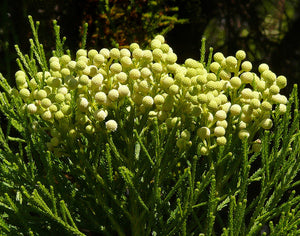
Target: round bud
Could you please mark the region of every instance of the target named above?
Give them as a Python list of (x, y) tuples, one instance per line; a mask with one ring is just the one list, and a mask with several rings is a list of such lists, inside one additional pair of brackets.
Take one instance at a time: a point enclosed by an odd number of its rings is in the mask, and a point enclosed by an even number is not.
[(274, 72), (273, 74), (273, 72), (269, 70), (265, 70), (261, 75), (262, 78), (267, 82), (272, 83), (276, 81), (276, 76)]
[(139, 48), (139, 45), (136, 43), (131, 43), (129, 49), (130, 47), (130, 51), (134, 51), (134, 50)]
[(197, 132), (197, 136), (201, 138), (202, 139), (206, 139), (210, 137), (210, 129), (206, 127), (202, 127), (198, 129)]
[(243, 62), (241, 66), (242, 70), (246, 72), (250, 72), (252, 69), (252, 63), (250, 61), (246, 61), (244, 62)]
[(206, 75), (207, 81), (217, 81), (217, 76), (213, 73), (209, 73)]
[(261, 104), (261, 109), (264, 111), (271, 111), (272, 109), (272, 104), (266, 101), (263, 101)]
[(95, 132), (95, 128), (91, 125), (87, 125), (85, 128), (85, 131), (89, 134), (93, 134)]
[(62, 120), (60, 119), (64, 118), (64, 113), (60, 110), (56, 112), (54, 116), (56, 120)]
[(216, 126), (220, 126), (224, 128), (225, 130), (228, 126), (228, 122), (225, 120), (221, 120), (223, 121), (218, 121), (216, 122)]
[(222, 136), (221, 137), (217, 137), (216, 141), (218, 145), (223, 146), (227, 143), (227, 141), (226, 137)]
[(152, 70), (154, 74), (158, 74), (162, 73), (162, 71), (163, 69), (161, 64), (159, 63), (156, 63), (152, 64)]
[(46, 111), (41, 114), (41, 118), (44, 120), (46, 120), (46, 121), (51, 119), (52, 117), (52, 113), (48, 110)]
[(120, 73), (116, 75), (117, 80), (121, 83), (125, 83), (127, 80), (127, 74), (123, 72), (120, 72)]
[(246, 139), (244, 138), (248, 139), (250, 135), (248, 131), (244, 129), (243, 129), (239, 131), (238, 136), (241, 140)]
[(255, 98), (253, 100), (252, 98), (250, 104), (251, 108), (255, 108), (253, 109), (259, 108), (261, 104), (259, 100)]
[(144, 67), (141, 71), (141, 76), (144, 78), (149, 78), (151, 74), (151, 72), (148, 68)]
[(120, 85), (118, 89), (118, 92), (120, 97), (124, 97), (130, 94), (130, 91), (127, 85)]
[(108, 114), (107, 111), (101, 110), (97, 110), (94, 115), (95, 119), (101, 122), (102, 121), (104, 121)]
[(88, 76), (86, 75), (81, 75), (79, 78), (78, 82), (80, 83), (78, 84), (84, 85), (88, 85), (90, 80)]
[(233, 77), (230, 79), (230, 83), (233, 88), (239, 88), (241, 85), (241, 79), (238, 77)]
[(96, 54), (93, 58), (93, 63), (95, 66), (99, 66), (103, 64), (105, 61), (105, 59), (103, 55), (101, 54)]
[(120, 57), (124, 57), (125, 56), (130, 57), (131, 55), (130, 51), (126, 48), (124, 48), (120, 50)]
[(146, 93), (149, 91), (149, 86), (147, 81), (145, 80), (141, 81), (138, 85), (138, 88), (139, 92)]
[(145, 62), (150, 63), (153, 59), (152, 52), (149, 50), (144, 50), (143, 53), (142, 58)]
[(77, 49), (76, 56), (78, 58), (82, 56), (86, 57), (87, 55), (87, 51), (83, 49), (79, 49), (78, 51)]
[(31, 104), (27, 105), (27, 112), (31, 114), (35, 114), (37, 111), (37, 106), (34, 104)]
[(119, 95), (118, 90), (114, 89), (113, 89), (109, 91), (108, 94), (108, 98), (112, 101), (116, 101), (118, 99)]
[(94, 49), (92, 49), (88, 51), (88, 57), (92, 60), (97, 54), (98, 56), (98, 51)]
[(65, 115), (70, 115), (72, 111), (71, 108), (71, 106), (69, 105), (63, 105), (61, 108), (62, 113)]
[(169, 94), (174, 95), (179, 93), (179, 86), (175, 84), (174, 84), (170, 86), (168, 90)]
[(271, 85), (269, 89), (270, 93), (273, 95), (275, 95), (279, 93), (280, 91), (280, 89), (277, 85), (273, 84), (275, 85)]
[(115, 48), (114, 48), (110, 50), (110, 57), (113, 59), (118, 59), (120, 57), (120, 53), (119, 49)]
[(266, 118), (262, 120), (260, 124), (260, 125), (263, 129), (267, 129), (267, 130), (272, 128), (273, 124), (272, 120), (268, 118)]
[(217, 137), (224, 136), (225, 134), (225, 129), (223, 127), (219, 126), (215, 127), (214, 131), (214, 135)]
[(140, 78), (141, 74), (139, 70), (137, 69), (133, 69), (129, 71), (129, 78), (133, 80), (136, 80)]
[(171, 52), (172, 53), (168, 53), (165, 60), (166, 60), (166, 63), (170, 64), (174, 64), (177, 60), (177, 55), (175, 53)]
[(258, 68), (259, 72), (259, 73), (263, 73), (264, 71), (269, 70), (269, 66), (267, 64), (263, 63), (261, 64), (260, 64)]
[(87, 66), (85, 61), (81, 60), (77, 61), (76, 64), (75, 69), (81, 71), (79, 70), (84, 70), (86, 67)]
[(157, 61), (161, 61), (163, 57), (163, 51), (161, 49), (157, 48), (155, 49), (154, 49), (152, 53), (153, 57), (154, 60)]
[(219, 63), (218, 62), (214, 62), (210, 64), (210, 70), (215, 73), (217, 73), (221, 67)]
[(47, 97), (47, 92), (46, 91), (41, 89), (42, 90), (40, 90), (36, 93), (35, 98), (39, 100), (43, 100), (42, 99)]
[(74, 71), (76, 68), (76, 61), (71, 61), (67, 64), (67, 68), (72, 71)]
[(57, 61), (53, 61), (50, 65), (50, 69), (54, 71), (59, 71), (61, 67), (60, 66), (59, 62)]
[(153, 50), (157, 48), (160, 48), (161, 44), (161, 41), (157, 39), (153, 39), (150, 44), (151, 45), (151, 49)]
[(240, 77), (242, 82), (243, 83), (247, 84), (251, 84), (253, 80), (254, 76), (253, 73), (249, 72), (245, 72), (243, 73), (242, 73)]
[(238, 50), (236, 53), (236, 58), (241, 61), (245, 59), (246, 58), (246, 54), (245, 51), (241, 50)]
[(92, 78), (91, 82), (92, 86), (96, 87), (100, 87), (102, 84), (103, 80), (103, 76), (102, 74), (98, 74)]
[(152, 106), (154, 102), (153, 98), (150, 96), (145, 96), (144, 98), (143, 96), (142, 103), (146, 108), (151, 107), (152, 107)]
[(257, 139), (257, 140), (253, 142), (252, 146), (252, 150), (255, 152), (260, 152), (262, 148), (261, 140), (259, 139)]
[[(18, 73), (20, 74), (17, 76), (16, 77), (16, 84), (19, 86), (21, 86), (25, 84), (26, 83), (26, 79), (25, 75), (23, 77), (22, 73)], [(25, 74), (23, 71), (20, 72), (23, 72)]]
[(222, 110), (220, 110), (215, 113), (215, 118), (220, 121), (225, 120), (227, 116), (226, 112)]
[(158, 36), (155, 36), (155, 38), (153, 38), (159, 40), (162, 44), (166, 41), (165, 40), (164, 36), (160, 35), (156, 35)]
[(225, 70), (221, 70), (219, 74), (219, 75), (222, 80), (226, 80), (226, 81), (230, 80), (231, 76), (231, 73)]
[(95, 99), (98, 104), (101, 105), (106, 103), (107, 99), (107, 97), (105, 93), (103, 92), (97, 92), (95, 95)]
[(200, 148), (200, 154), (205, 156), (209, 154), (209, 149), (207, 147), (203, 146)]
[(164, 53), (168, 53), (170, 50), (170, 48), (168, 44), (164, 43), (163, 43), (160, 48)]
[(282, 76), (278, 76), (276, 80), (276, 82), (277, 86), (281, 89), (285, 87), (286, 87), (287, 83), (287, 81), (286, 77), (281, 75)]
[(105, 123), (105, 124), (108, 131), (112, 131), (113, 132), (117, 130), (118, 125), (116, 121), (114, 120), (110, 120)]
[(65, 77), (71, 74), (70, 70), (67, 68), (63, 68), (60, 72), (63, 77)]
[(213, 57), (214, 59), (214, 61), (219, 62), (219, 63), (223, 61), (225, 59), (224, 55), (220, 52), (216, 52), (218, 53), (215, 53)]
[(82, 110), (86, 110), (88, 107), (89, 103), (87, 99), (83, 97), (79, 99), (79, 102), (78, 107)]
[(240, 115), (241, 111), (241, 106), (237, 104), (235, 104), (231, 106), (230, 109), (231, 115), (236, 116)]
[(51, 106), (52, 104), (51, 100), (48, 98), (43, 98), (41, 102), (41, 105), (45, 108), (47, 108)]
[(287, 108), (286, 105), (282, 104), (279, 104), (279, 114), (283, 114), (286, 113)]
[(121, 72), (122, 71), (122, 67), (121, 64), (117, 63), (113, 63), (110, 67), (111, 72), (115, 74), (117, 74)]
[(55, 102), (58, 103), (62, 103), (65, 99), (65, 98), (64, 94), (60, 93), (57, 93), (55, 96)]
[(30, 92), (28, 89), (24, 88), (20, 90), (19, 93), (20, 95), (24, 100), (30, 98), (31, 93)]
[(235, 68), (237, 64), (237, 59), (236, 58), (232, 56), (228, 56), (226, 59), (226, 66), (230, 68)]
[(133, 50), (132, 54), (133, 58), (137, 59), (138, 60), (142, 58), (143, 56), (143, 50), (139, 49), (141, 48), (136, 48), (138, 49)]
[(162, 105), (164, 103), (165, 99), (163, 96), (158, 94), (158, 96), (157, 94), (154, 98), (154, 103), (157, 105)]
[(169, 88), (173, 83), (174, 85), (174, 79), (168, 76), (164, 76), (166, 77), (161, 78), (160, 83), (161, 86), (165, 89)]
[(246, 88), (242, 90), (241, 93), (242, 98), (247, 99), (252, 99), (253, 97), (252, 90), (248, 88)]

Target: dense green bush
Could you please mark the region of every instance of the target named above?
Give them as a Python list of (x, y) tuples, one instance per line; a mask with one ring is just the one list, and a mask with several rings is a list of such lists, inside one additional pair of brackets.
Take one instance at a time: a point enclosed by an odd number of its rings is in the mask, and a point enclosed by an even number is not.
[(298, 102), (296, 86), (288, 99), (279, 93), (287, 84), (285, 76), (276, 76), (265, 63), (259, 66), (259, 75), (252, 72), (252, 63), (245, 60), (246, 54), (241, 50), (234, 56), (225, 57), (221, 52), (205, 54), (205, 46), (203, 41), (200, 60), (187, 59), (183, 65), (176, 63), (177, 57), (162, 35), (155, 36), (147, 49), (141, 49), (137, 43), (130, 44), (128, 48), (85, 50), (86, 38), (83, 38), (82, 46), (73, 57), (70, 51), (65, 51), (55, 20), (56, 48), (48, 61), (38, 38), (36, 25), (29, 16), (33, 34), (29, 56), (22, 54), (17, 45), (19, 71), (15, 73), (16, 88), (10, 86), (1, 74), (0, 109), (5, 118), (0, 131), (0, 165), (1, 169), (0, 230), (3, 235), (50, 235), (54, 233), (82, 235), (255, 235), (260, 233), (299, 235), (300, 196), (295, 190), (300, 183), (297, 177), (300, 167), (299, 152), (300, 148)]

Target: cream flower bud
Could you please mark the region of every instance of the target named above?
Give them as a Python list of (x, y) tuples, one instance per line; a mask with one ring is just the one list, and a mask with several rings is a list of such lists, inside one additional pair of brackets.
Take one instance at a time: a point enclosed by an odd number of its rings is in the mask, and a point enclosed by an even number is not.
[(161, 41), (157, 39), (153, 39), (150, 44), (151, 45), (151, 49), (153, 50), (157, 48), (160, 48), (161, 44)]
[(275, 85), (271, 85), (269, 89), (270, 93), (274, 95), (278, 94), (280, 91), (280, 89), (277, 85), (273, 84)]
[(106, 48), (102, 48), (99, 53), (105, 57), (103, 58), (107, 58), (106, 59), (110, 57), (110, 51)]
[(165, 89), (169, 88), (173, 83), (174, 85), (174, 79), (168, 76), (164, 76), (166, 77), (161, 78), (160, 82), (161, 86)]
[(287, 83), (287, 81), (286, 77), (281, 75), (282, 76), (278, 76), (276, 80), (276, 82), (277, 86), (281, 89), (285, 87), (286, 87)]
[(273, 125), (273, 123), (271, 119), (267, 118), (265, 119), (263, 119), (260, 124), (260, 126), (264, 129), (271, 129)]
[(129, 71), (129, 78), (135, 80), (139, 79), (141, 75), (140, 71), (137, 69), (133, 69)]
[(157, 61), (161, 61), (163, 57), (163, 51), (161, 49), (157, 48), (155, 49), (154, 49), (152, 53), (153, 57), (154, 60)]
[(223, 146), (227, 143), (227, 141), (226, 137), (222, 136), (221, 137), (217, 137), (216, 141), (218, 145)]
[(64, 113), (60, 110), (56, 112), (54, 116), (56, 120), (62, 120), (60, 119), (64, 118)]
[(226, 81), (230, 80), (231, 76), (231, 73), (225, 70), (221, 70), (219, 75), (222, 80), (226, 80)]
[(159, 63), (155, 63), (153, 64), (152, 65), (152, 70), (154, 74), (160, 74), (161, 73), (163, 69), (161, 64)]
[(253, 108), (259, 108), (261, 104), (259, 100), (254, 98), (255, 99), (251, 99), (250, 106)]
[(220, 121), (220, 120), (216, 122), (216, 126), (220, 126), (226, 129), (228, 126), (228, 122), (225, 120)]
[(269, 70), (265, 70), (261, 75), (262, 78), (266, 81), (270, 83), (272, 83), (276, 81), (276, 76), (274, 72), (273, 74), (273, 72)]
[(118, 90), (114, 89), (113, 89), (109, 91), (108, 94), (108, 98), (112, 101), (116, 101), (119, 97), (119, 95)]
[(153, 38), (159, 40), (162, 44), (166, 41), (165, 40), (164, 36), (160, 35), (156, 35), (158, 36), (155, 36), (155, 38)]
[(97, 54), (98, 56), (98, 51), (94, 49), (92, 49), (88, 51), (88, 59), (89, 57), (92, 61), (93, 59)]
[(249, 61), (244, 61), (241, 65), (242, 70), (246, 72), (250, 72), (252, 69), (252, 63)]
[(127, 74), (124, 72), (120, 72), (120, 73), (116, 75), (117, 80), (121, 83), (125, 83), (127, 80)]
[(138, 44), (136, 43), (131, 43), (129, 49), (130, 47), (130, 51), (134, 51), (136, 49), (140, 48)]
[(84, 49), (79, 49), (78, 51), (77, 49), (76, 56), (78, 58), (82, 56), (86, 57), (87, 55), (87, 51)]
[(271, 111), (272, 109), (272, 104), (267, 101), (263, 101), (261, 104), (261, 107), (262, 111)]
[(47, 92), (44, 90), (42, 89), (40, 90), (36, 93), (35, 98), (39, 100), (43, 100), (42, 99), (47, 97)]
[(79, 78), (78, 82), (80, 83), (78, 84), (84, 85), (88, 85), (90, 80), (88, 76), (86, 75), (81, 75)]
[(131, 58), (126, 56), (125, 56), (121, 58), (120, 63), (121, 61), (122, 66), (126, 68), (131, 66), (133, 64)]
[(263, 63), (259, 65), (258, 69), (260, 73), (262, 73), (267, 70), (269, 70), (269, 66), (267, 64)]
[(24, 99), (26, 99), (30, 98), (31, 93), (30, 92), (28, 89), (24, 88), (19, 91), (20, 96)]
[(162, 105), (164, 103), (165, 99), (162, 95), (159, 94), (155, 96), (154, 99), (154, 103), (157, 105)]
[(26, 75), (24, 71), (20, 70), (19, 70), (15, 73), (15, 77), (20, 77), (18, 76), (22, 77), (26, 77)]
[(232, 56), (228, 56), (225, 60), (226, 60), (226, 63), (227, 67), (231, 68), (235, 68), (237, 64), (237, 59), (236, 58)]
[(124, 48), (120, 50), (120, 57), (124, 57), (125, 56), (130, 57), (131, 55), (130, 51), (126, 48)]
[(147, 93), (149, 90), (149, 86), (147, 81), (145, 80), (141, 81), (138, 85), (138, 91), (143, 93)]
[(231, 106), (230, 109), (231, 115), (236, 116), (240, 115), (241, 111), (241, 106), (237, 104), (235, 104)]
[(27, 104), (27, 109), (28, 113), (33, 114), (35, 114), (37, 111), (37, 106), (34, 104), (29, 104), (28, 106)]
[(88, 108), (89, 104), (88, 100), (85, 98), (83, 97), (79, 99), (79, 108), (82, 110), (84, 110)]
[(174, 84), (170, 86), (168, 90), (168, 93), (172, 95), (178, 94), (179, 92), (179, 86), (175, 84)]
[(110, 67), (111, 72), (115, 74), (117, 74), (121, 72), (122, 71), (122, 67), (121, 64), (117, 63), (113, 63)]
[(52, 113), (56, 112), (58, 109), (56, 105), (52, 104), (49, 108), (49, 111)]
[(141, 76), (146, 79), (147, 78), (149, 78), (151, 74), (151, 71), (146, 67), (144, 67), (141, 71)]
[(252, 150), (255, 152), (260, 152), (262, 148), (261, 140), (259, 139), (257, 139), (257, 140), (253, 142), (252, 146)]
[(113, 59), (118, 59), (120, 57), (120, 53), (119, 49), (115, 48), (114, 48), (110, 50), (110, 57)]
[(42, 119), (48, 121), (46, 120), (50, 120), (52, 117), (52, 113), (50, 111), (46, 111), (42, 113), (41, 116)]
[(246, 88), (242, 90), (241, 93), (242, 98), (247, 99), (252, 99), (253, 98), (252, 91), (251, 89), (247, 88)]
[(65, 77), (71, 74), (70, 70), (67, 68), (63, 68), (60, 72), (63, 77)]
[(105, 59), (103, 55), (101, 54), (96, 54), (93, 58), (93, 63), (95, 66), (99, 66), (103, 64), (105, 61)]
[(72, 71), (74, 71), (76, 68), (76, 61), (72, 61), (72, 60), (67, 64), (67, 68)]
[(136, 48), (138, 49), (133, 50), (132, 54), (133, 58), (137, 59), (138, 60), (142, 58), (143, 56), (143, 50), (139, 49), (141, 48)]
[(24, 73), (19, 73), (17, 77), (16, 75), (16, 83), (18, 86), (23, 85), (26, 83), (26, 77), (24, 72), (22, 71), (19, 71)]
[(274, 103), (287, 104), (288, 100), (287, 100), (286, 96), (278, 94), (274, 95), (272, 95), (271, 99)]
[(72, 111), (71, 108), (71, 106), (69, 105), (63, 105), (61, 108), (62, 113), (65, 115), (70, 115)]
[(118, 89), (119, 96), (121, 97), (125, 97), (129, 95), (130, 93), (130, 91), (127, 85), (120, 85)]
[(214, 61), (219, 62), (219, 63), (223, 61), (225, 59), (224, 55), (220, 52), (216, 52), (218, 53), (215, 53), (213, 57), (214, 59)]
[(239, 131), (238, 136), (241, 140), (246, 139), (244, 138), (248, 139), (250, 135), (250, 134), (247, 130), (243, 129)]
[(51, 100), (47, 98), (43, 98), (45, 99), (42, 99), (41, 104), (44, 108), (47, 108), (51, 106), (52, 104)]
[(78, 70), (84, 70), (86, 67), (87, 66), (85, 61), (81, 60), (77, 61), (76, 64), (75, 69)]
[(85, 131), (89, 134), (93, 134), (95, 132), (95, 128), (91, 125), (90, 124), (85, 127)]
[(223, 127), (219, 126), (215, 127), (214, 132), (214, 134), (216, 137), (220, 137), (225, 135), (225, 129)]
[(145, 96), (144, 98), (143, 96), (142, 103), (146, 108), (147, 108), (152, 106), (154, 102), (153, 98), (150, 96)]
[(163, 43), (160, 48), (164, 53), (168, 53), (170, 49), (169, 45), (165, 43)]
[(103, 80), (103, 76), (102, 74), (98, 74), (92, 78), (91, 82), (92, 86), (96, 87), (100, 87), (102, 84)]
[(227, 116), (226, 112), (222, 110), (220, 110), (215, 113), (215, 118), (220, 121), (225, 120)]
[(149, 50), (144, 50), (143, 52), (142, 59), (146, 62), (150, 63), (153, 59), (152, 52)]
[(197, 132), (197, 136), (201, 138), (202, 139), (206, 139), (210, 137), (210, 129), (206, 127), (202, 127), (198, 129)]
[(102, 121), (104, 121), (108, 114), (107, 111), (101, 110), (97, 110), (94, 115), (95, 119), (101, 122)]
[(61, 102), (65, 101), (65, 97), (64, 94), (60, 93), (58, 93), (56, 94), (54, 100), (55, 98), (55, 102), (59, 103), (63, 103)]
[(279, 104), (279, 113), (282, 114), (286, 113), (287, 108), (286, 105), (282, 104)]
[(210, 64), (210, 70), (215, 73), (217, 73), (221, 67), (219, 63), (218, 62), (214, 62)]
[(105, 123), (105, 124), (108, 131), (110, 131), (115, 132), (117, 129), (118, 125), (116, 121), (114, 120), (110, 120)]
[(243, 83), (247, 84), (251, 84), (253, 80), (254, 76), (253, 73), (249, 72), (245, 72), (241, 74), (240, 78), (242, 82)]
[(177, 60), (177, 55), (175, 53), (171, 52), (172, 53), (168, 53), (166, 59), (166, 63), (170, 64), (174, 64)]
[(242, 59), (243, 61), (246, 57), (246, 55), (245, 51), (241, 50), (238, 50), (236, 53), (236, 58), (241, 61)]

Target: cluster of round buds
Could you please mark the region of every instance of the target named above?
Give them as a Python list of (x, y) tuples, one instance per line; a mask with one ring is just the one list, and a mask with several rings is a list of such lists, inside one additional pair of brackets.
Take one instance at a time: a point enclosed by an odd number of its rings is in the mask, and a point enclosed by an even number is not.
[(166, 42), (163, 36), (158, 35), (150, 43), (149, 49), (143, 51), (138, 44), (132, 43), (128, 48), (114, 49), (89, 50), (79, 49), (74, 60), (67, 54), (60, 57), (54, 56), (49, 59), (50, 70), (36, 73), (34, 77), (29, 79), (23, 71), (16, 72), (16, 81), (19, 93), (25, 104), (25, 110), (31, 115), (37, 116), (47, 122), (56, 123), (57, 131), (48, 144), (49, 148), (57, 147), (64, 142), (65, 135), (73, 139), (82, 134), (93, 135), (99, 131), (114, 132), (121, 128), (118, 122), (122, 119), (129, 119), (132, 108), (136, 115), (136, 121), (143, 117), (147, 117), (150, 125), (154, 117), (158, 120), (160, 127), (174, 128), (176, 125), (179, 131), (176, 145), (181, 151), (192, 145), (192, 140), (201, 141), (201, 153), (206, 155), (213, 146), (225, 145), (228, 137), (226, 132), (231, 124), (231, 130), (236, 130), (241, 139), (253, 137), (258, 127), (265, 129), (271, 129), (272, 123), (271, 116), (274, 104), (279, 104), (279, 112), (284, 113), (286, 109), (287, 98), (280, 94), (280, 89), (284, 88), (287, 82), (284, 76), (276, 76), (265, 63), (259, 66), (259, 76), (252, 72), (252, 64), (248, 61), (243, 61), (246, 57), (245, 51), (239, 50), (235, 56), (225, 57), (222, 53), (216, 52), (213, 57), (214, 61), (206, 67), (198, 61), (189, 58), (182, 64), (177, 64), (177, 56)]

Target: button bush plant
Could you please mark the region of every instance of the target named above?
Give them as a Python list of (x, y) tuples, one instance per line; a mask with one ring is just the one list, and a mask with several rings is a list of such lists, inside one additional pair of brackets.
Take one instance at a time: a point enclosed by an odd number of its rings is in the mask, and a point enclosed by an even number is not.
[(186, 59), (183, 65), (177, 63), (177, 56), (161, 35), (157, 35), (145, 50), (136, 43), (132, 43), (126, 48), (85, 49), (84, 39), (81, 48), (73, 55), (63, 47), (65, 39), (61, 40), (58, 26), (54, 20), (56, 47), (51, 58), (47, 59), (37, 36), (38, 23), (29, 18), (34, 38), (30, 40), (31, 50), (29, 54), (22, 54), (17, 45), (19, 71), (15, 75), (16, 87), (11, 87), (1, 75), (1, 111), (6, 118), (6, 124), (0, 129), (1, 161), (0, 229), (3, 234), (17, 234), (43, 235), (54, 232), (81, 235), (89, 234), (120, 235), (253, 235), (267, 231), (274, 235), (287, 232), (291, 235), (299, 235), (300, 196), (296, 189), (299, 184), (299, 125), (297, 85), (288, 99), (279, 92), (287, 85), (287, 79), (282, 75), (278, 76), (265, 64), (261, 64), (258, 69), (259, 73), (252, 72), (252, 63), (246, 60), (246, 53), (240, 49), (235, 56), (226, 56), (210, 49), (207, 59), (205, 53), (205, 39), (202, 45), (200, 60)]

